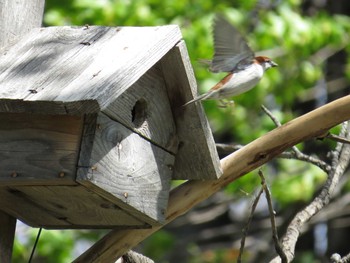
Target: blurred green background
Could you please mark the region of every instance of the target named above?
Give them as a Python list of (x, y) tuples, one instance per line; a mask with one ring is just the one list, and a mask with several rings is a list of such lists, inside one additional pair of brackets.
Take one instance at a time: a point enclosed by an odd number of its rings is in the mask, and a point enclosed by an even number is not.
[[(235, 98), (235, 107), (219, 108), (216, 101), (206, 101), (202, 103), (208, 117), (216, 142), (242, 145), (246, 144), (273, 129), (275, 124), (260, 110), (263, 103), (283, 123), (326, 103), (349, 93), (350, 83), (350, 16), (350, 1), (333, 0), (259, 0), (214, 1), (134, 0), (47, 0), (44, 17), (44, 26), (82, 25), (127, 26), (154, 26), (172, 24), (179, 25), (186, 43), (201, 94), (222, 78), (223, 74), (214, 74), (198, 63), (199, 59), (210, 59), (213, 54), (213, 45), (211, 27), (215, 13), (222, 13), (242, 32), (255, 52), (271, 57), (280, 66), (268, 71), (256, 88)], [(190, 262), (235, 262), (238, 252), (242, 228), (256, 190), (261, 185), (256, 170), (235, 182), (206, 202), (143, 242), (137, 249), (157, 262)], [(274, 160), (263, 167), (274, 198), (281, 233), (293, 214), (305, 205), (320, 188), (326, 177), (321, 170), (309, 164), (293, 160)], [(350, 233), (349, 225), (333, 227), (340, 214), (324, 217), (308, 226), (297, 247), (296, 262), (321, 262), (334, 252), (345, 253), (339, 233)], [(43, 231), (33, 262), (70, 262), (107, 231)], [(266, 262), (273, 251), (266, 207), (262, 202), (255, 218), (243, 262)], [(37, 230), (20, 224), (17, 229), (14, 262), (27, 262)], [(336, 146), (333, 142), (316, 140), (297, 145), (303, 152), (317, 156), (325, 161), (329, 160), (327, 153)], [(345, 179), (335, 199), (344, 197), (348, 193), (349, 185)], [(321, 241), (317, 238), (317, 233), (323, 233), (322, 228), (327, 230)], [(349, 215), (345, 213), (340, 216), (346, 219)], [(338, 132), (339, 126), (332, 131)], [(204, 215), (209, 215), (207, 220)]]

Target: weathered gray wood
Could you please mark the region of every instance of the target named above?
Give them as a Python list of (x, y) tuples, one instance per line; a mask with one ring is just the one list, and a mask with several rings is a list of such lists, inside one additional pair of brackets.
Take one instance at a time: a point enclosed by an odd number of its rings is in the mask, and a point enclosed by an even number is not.
[(76, 165), (78, 157), (83, 124), (83, 117), (69, 116), (54, 116), (39, 114), (32, 114), (0, 113), (0, 185), (6, 185), (27, 184), (25, 185), (54, 184), (62, 185), (69, 184), (75, 184)]
[[(99, 112), (99, 106), (96, 100), (92, 100), (78, 101), (70, 102), (34, 101), (30, 101), (10, 99), (0, 99), (0, 112), (19, 113), (47, 114), (56, 115), (76, 115), (91, 114)], [(1, 92), (1, 83), (0, 85), (0, 94)]]
[[(1, 208), (19, 218), (28, 224), (35, 227), (43, 227), (51, 229), (68, 228), (74, 229), (77, 228), (110, 228), (118, 226), (137, 228), (144, 228), (149, 226), (140, 220), (124, 211), (117, 205), (101, 197), (95, 193), (80, 185), (74, 186), (33, 186), (29, 187), (21, 186), (15, 186), (7, 188), (0, 188), (1, 204)], [(12, 207), (15, 200), (22, 209), (16, 209)], [(32, 207), (35, 210), (31, 211)]]
[[(125, 127), (121, 124), (109, 118), (102, 113), (98, 115), (93, 146), (90, 158), (89, 169), (82, 167), (78, 169), (77, 182), (91, 189), (112, 202), (118, 202), (121, 200), (129, 206), (122, 207), (133, 213), (141, 212), (144, 214), (139, 213), (140, 219), (153, 225), (163, 221), (167, 203), (173, 164), (174, 164), (174, 156), (154, 145)], [(89, 136), (83, 136), (83, 139), (89, 139)], [(86, 131), (92, 130), (87, 127)], [(85, 144), (83, 140), (82, 145)]]
[(10, 45), (16, 41), (22, 36), (27, 33), (33, 28), (40, 27), (42, 22), (45, 0), (28, 0), (22, 1), (4, 0), (0, 0), (0, 50), (6, 46)]
[(169, 98), (173, 111), (173, 115), (175, 119), (179, 144), (180, 145), (176, 157), (173, 178), (178, 179), (216, 179), (220, 177), (222, 173), (220, 166), (219, 158), (217, 153), (215, 144), (209, 124), (203, 109), (200, 103), (191, 105), (187, 107), (182, 107), (183, 104), (193, 98), (197, 93), (197, 89), (196, 80), (190, 62), (184, 41), (180, 41), (161, 61)]
[[(41, 26), (45, 1), (46, 0), (32, 0), (24, 1), (0, 0), (0, 52), (4, 52), (8, 47), (33, 28)], [(11, 262), (13, 243), (15, 234), (16, 218), (10, 215), (0, 211), (0, 262)], [(11, 201), (9, 204), (13, 204)], [(2, 201), (1, 196), (0, 199)], [(0, 89), (1, 91), (1, 84)]]
[(149, 70), (134, 84), (105, 109), (103, 112), (112, 118), (117, 120), (130, 129), (138, 133), (157, 145), (173, 153), (176, 153), (178, 148), (176, 136), (176, 130), (163, 76), (163, 74), (160, 67), (157, 64)]
[(142, 27), (117, 27), (119, 28), (90, 26), (91, 27), (55, 27), (34, 29), (8, 51), (0, 55), (0, 109), (4, 99), (12, 99), (30, 101), (46, 101), (67, 102), (91, 100), (96, 100), (102, 110), (104, 109), (134, 83), (181, 39), (181, 34), (178, 26)]
[(16, 226), (16, 220), (15, 218), (0, 210), (0, 262), (12, 262), (12, 252)]
[[(34, 227), (40, 227), (40, 222), (47, 222), (45, 224), (66, 226), (66, 228), (69, 228), (69, 223), (65, 221), (61, 220), (54, 215), (48, 213), (45, 209), (34, 202), (26, 195), (21, 192), (18, 187), (8, 187), (0, 186), (0, 207), (7, 213), (20, 220)], [(42, 200), (46, 200), (45, 199), (42, 195)]]

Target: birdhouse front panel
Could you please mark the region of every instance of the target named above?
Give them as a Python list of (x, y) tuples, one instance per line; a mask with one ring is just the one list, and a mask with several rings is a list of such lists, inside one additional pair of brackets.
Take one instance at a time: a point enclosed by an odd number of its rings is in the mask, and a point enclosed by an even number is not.
[[(128, 211), (133, 214), (137, 211), (143, 212), (140, 217), (146, 222), (154, 225), (165, 220), (165, 214), (170, 186), (170, 182), (175, 159), (173, 155), (158, 146), (151, 143), (118, 122), (102, 113), (98, 115), (96, 120), (92, 119), (89, 125), (96, 126), (92, 129), (88, 127), (86, 131), (95, 130), (95, 134), (88, 133), (83, 138), (81, 156), (79, 161), (77, 182), (98, 193), (105, 198), (117, 204), (124, 203), (124, 207), (128, 206)], [(91, 146), (88, 142), (93, 135), (93, 143), (91, 150), (87, 148)], [(91, 153), (87, 156), (86, 157), (86, 153)]]

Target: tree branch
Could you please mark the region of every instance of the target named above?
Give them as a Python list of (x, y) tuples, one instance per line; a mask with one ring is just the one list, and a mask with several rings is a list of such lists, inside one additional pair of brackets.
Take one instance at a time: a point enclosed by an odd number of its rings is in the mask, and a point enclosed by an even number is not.
[[(318, 196), (304, 209), (296, 214), (296, 215), (291, 222), (288, 227), (285, 235), (282, 240), (282, 246), (284, 251), (288, 258), (288, 262), (292, 261), (294, 257), (295, 246), (299, 236), (302, 226), (313, 216), (321, 210), (324, 206), (328, 204), (335, 189), (339, 181), (339, 179), (343, 174), (349, 162), (350, 158), (350, 145), (338, 143), (336, 152), (340, 152), (338, 159), (338, 154), (334, 154), (333, 161), (332, 170), (328, 177), (326, 182), (322, 190)], [(350, 123), (346, 123), (342, 126), (345, 127), (345, 137), (350, 139)], [(275, 257), (271, 262), (281, 262), (279, 258)]]
[(267, 184), (264, 176), (262, 171), (260, 169), (259, 171), (259, 175), (261, 179), (262, 188), (264, 189), (265, 195), (268, 205), (271, 223), (272, 232), (273, 236), (273, 240), (275, 245), (275, 249), (278, 255), (280, 256), (282, 263), (287, 263), (288, 261), (287, 257), (280, 244), (278, 237), (276, 222), (275, 217), (275, 212), (273, 208), (272, 202), (271, 193)]
[(256, 208), (262, 193), (263, 193), (264, 190), (262, 186), (261, 188), (256, 197), (255, 197), (252, 205), (250, 214), (247, 221), (246, 225), (243, 230), (243, 235), (241, 240), (241, 244), (239, 254), (237, 259), (237, 263), (241, 263), (242, 261), (242, 257), (245, 244), (245, 240), (250, 226), (250, 224), (253, 218), (254, 212)]
[(189, 181), (172, 190), (170, 194), (167, 215), (164, 225), (155, 226), (150, 229), (135, 229), (113, 230), (94, 245), (73, 262), (113, 262), (147, 237), (158, 230), (163, 226), (188, 211), (197, 204), (210, 196), (241, 176), (253, 170), (272, 159), (287, 149), (303, 141), (320, 136), (328, 131), (332, 127), (350, 119), (350, 96), (346, 96), (323, 106), (315, 110), (293, 120), (275, 129), (221, 160), (221, 166), (224, 174), (217, 180), (197, 181)]

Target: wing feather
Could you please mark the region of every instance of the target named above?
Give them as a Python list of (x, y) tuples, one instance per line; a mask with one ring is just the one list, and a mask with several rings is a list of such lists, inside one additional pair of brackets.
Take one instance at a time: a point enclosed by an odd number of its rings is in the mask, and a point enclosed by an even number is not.
[(210, 70), (213, 72), (231, 72), (245, 65), (249, 61), (254, 58), (254, 53), (248, 45), (246, 41), (242, 36), (237, 29), (232, 26), (222, 15), (216, 15), (214, 22), (213, 32), (214, 38), (214, 43), (215, 51), (213, 59), (211, 63)]

